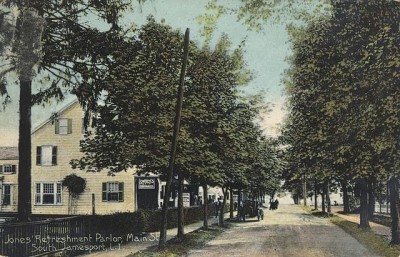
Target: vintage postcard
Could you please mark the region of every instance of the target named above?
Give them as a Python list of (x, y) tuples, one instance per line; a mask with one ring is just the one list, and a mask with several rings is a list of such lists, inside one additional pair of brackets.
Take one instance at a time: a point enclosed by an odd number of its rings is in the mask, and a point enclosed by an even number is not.
[(400, 2), (393, 0), (356, 1), (346, 0), (287, 0), (148, 0), (80, 1), (76, 0), (20, 1), (0, 0), (0, 256), (18, 257), (33, 256), (262, 256), (270, 257), (305, 256), (400, 256), (399, 158), (400, 108)]

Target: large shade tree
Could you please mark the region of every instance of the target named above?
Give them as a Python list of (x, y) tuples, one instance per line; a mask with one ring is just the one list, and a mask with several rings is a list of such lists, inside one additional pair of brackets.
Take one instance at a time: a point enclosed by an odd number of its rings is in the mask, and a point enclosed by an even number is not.
[[(398, 155), (398, 139), (395, 134), (399, 127), (398, 116), (398, 101), (393, 99), (398, 95), (398, 76), (395, 70), (398, 66), (398, 48), (394, 46), (398, 39), (398, 29), (399, 3), (384, 1), (376, 1), (371, 3), (358, 4), (350, 2), (333, 2), (333, 16), (314, 21), (301, 33), (295, 35), (294, 50), (294, 57), (291, 70), (287, 73), (292, 77), (288, 84), (290, 98), (291, 114), (287, 127), (292, 149), (308, 146), (307, 154), (300, 159), (306, 160), (312, 158), (330, 169), (321, 169), (312, 176), (319, 179), (332, 178), (345, 182), (351, 179), (359, 184), (361, 191), (361, 206), (360, 225), (368, 228), (368, 206), (374, 204), (373, 185), (380, 180), (386, 180), (390, 175), (397, 176), (396, 159)], [(393, 243), (398, 239), (393, 234)], [(312, 167), (318, 162), (310, 162)], [(367, 202), (367, 193), (371, 203)], [(303, 151), (294, 151), (299, 154)]]
[[(31, 202), (30, 187), (31, 151), (31, 133), (30, 109), (33, 104), (44, 102), (53, 97), (62, 99), (66, 91), (75, 93), (86, 110), (91, 110), (102, 90), (104, 77), (108, 66), (114, 63), (109, 54), (122, 46), (123, 42), (118, 24), (120, 13), (130, 5), (130, 1), (119, 0), (115, 1), (83, 1), (79, 0), (63, 1), (40, 1), (36, 0), (24, 1), (2, 0), (0, 4), (4, 11), (0, 15), (2, 38), (1, 47), (3, 64), (0, 74), (0, 91), (6, 102), (9, 101), (8, 88), (13, 84), (5, 77), (10, 73), (15, 72), (20, 88), (20, 103), (19, 154), (20, 160), (18, 205), (19, 219), (27, 220), (31, 212)], [(101, 30), (86, 20), (88, 16), (97, 17), (104, 21), (106, 29)], [(32, 82), (34, 82), (33, 89), (34, 94), (32, 96)], [(37, 67), (37, 74), (32, 70)]]

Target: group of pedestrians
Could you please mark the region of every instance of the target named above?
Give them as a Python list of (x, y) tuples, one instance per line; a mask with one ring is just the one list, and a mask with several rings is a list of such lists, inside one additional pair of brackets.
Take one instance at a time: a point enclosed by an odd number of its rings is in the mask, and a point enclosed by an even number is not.
[[(258, 220), (263, 220), (264, 218), (264, 211), (261, 204), (257, 202), (256, 201), (255, 206), (256, 210), (254, 210), (254, 206), (247, 206), (247, 210), (245, 205), (241, 204), (239, 206), (236, 202), (236, 206), (238, 211), (238, 220), (241, 221), (245, 221), (246, 219), (246, 214), (250, 214), (250, 216), (257, 216)], [(217, 218), (219, 213), (222, 211), (222, 204), (221, 199), (218, 199), (215, 203), (215, 217)], [(275, 210), (277, 209), (279, 205), (279, 201), (276, 199), (275, 201), (271, 201), (269, 209), (271, 210)]]

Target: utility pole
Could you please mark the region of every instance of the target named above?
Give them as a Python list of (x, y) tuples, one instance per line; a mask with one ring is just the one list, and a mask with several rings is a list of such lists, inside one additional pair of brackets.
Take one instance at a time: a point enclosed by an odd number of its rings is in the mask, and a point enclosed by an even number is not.
[(181, 110), (182, 110), (183, 96), (184, 81), (185, 77), (189, 48), (189, 29), (187, 28), (185, 33), (184, 44), (184, 48), (180, 78), (180, 82), (178, 90), (178, 95), (176, 108), (176, 112), (171, 150), (169, 165), (165, 190), (165, 192), (162, 209), (162, 218), (160, 231), (160, 235), (159, 248), (164, 248), (166, 243), (167, 218), (168, 208), (168, 202), (171, 190), (171, 186), (175, 159), (176, 155), (176, 151), (180, 126)]

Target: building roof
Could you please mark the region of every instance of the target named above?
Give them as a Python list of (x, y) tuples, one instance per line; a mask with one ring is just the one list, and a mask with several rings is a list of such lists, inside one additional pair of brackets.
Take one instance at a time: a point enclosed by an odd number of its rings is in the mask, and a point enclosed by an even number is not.
[[(64, 106), (54, 114), (59, 115), (61, 114), (76, 104), (78, 104), (79, 103), (77, 99), (75, 99), (68, 104)], [(51, 122), (51, 118), (48, 118), (48, 119), (40, 124), (32, 130), (31, 134), (33, 134), (48, 123)]]
[(18, 160), (19, 157), (18, 152), (18, 148), (16, 147), (0, 147), (0, 160)]

